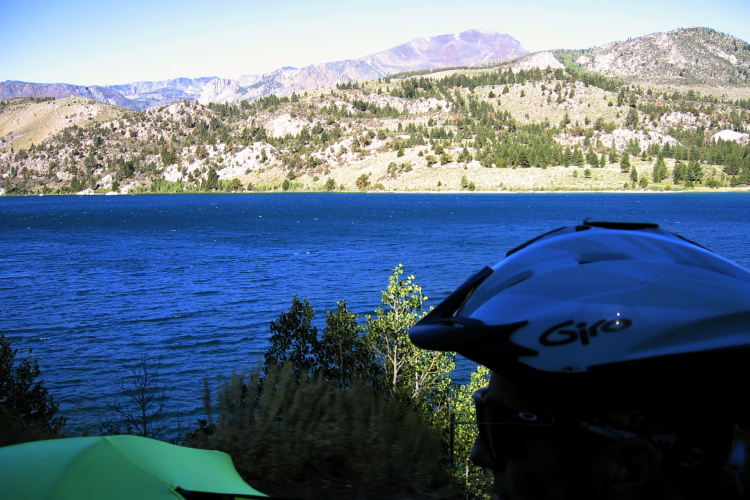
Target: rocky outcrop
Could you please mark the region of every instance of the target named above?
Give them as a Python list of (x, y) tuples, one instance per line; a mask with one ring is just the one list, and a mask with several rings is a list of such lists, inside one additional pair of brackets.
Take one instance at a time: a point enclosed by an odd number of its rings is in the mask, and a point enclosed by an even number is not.
[(750, 134), (746, 133), (743, 133), (731, 130), (723, 130), (716, 133), (712, 138), (714, 142), (718, 142), (719, 140), (728, 141), (732, 141), (737, 142), (744, 145), (750, 144)]
[(536, 69), (545, 69), (549, 68), (553, 69), (564, 68), (565, 66), (555, 57), (553, 53), (549, 51), (539, 52), (522, 57), (510, 65), (514, 71)]

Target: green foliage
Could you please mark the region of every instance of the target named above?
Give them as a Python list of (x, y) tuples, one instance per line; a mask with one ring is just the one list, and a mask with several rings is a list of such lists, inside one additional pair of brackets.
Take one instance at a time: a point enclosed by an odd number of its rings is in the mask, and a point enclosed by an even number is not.
[(265, 352), (265, 369), (266, 373), (272, 367), (288, 363), (292, 367), (295, 379), (299, 381), (313, 375), (319, 370), (321, 361), (316, 356), (321, 350), (322, 346), (318, 337), (318, 329), (313, 325), (314, 311), (307, 300), (301, 300), (295, 294), (289, 311), (280, 315), (278, 319), (271, 322), (270, 327), (271, 335), (270, 339), (271, 347)]
[(478, 366), (476, 370), (472, 372), (469, 384), (455, 387), (450, 410), (452, 415), (449, 430), (453, 434), (450, 440), (454, 445), (449, 458), (454, 472), (454, 477), (461, 482), (462, 491), (465, 498), (488, 498), (492, 480), (491, 474), (482, 468), (471, 464), (470, 455), (478, 432), (476, 424), (475, 408), (472, 394), (478, 390), (488, 385), (490, 370), (483, 366)]
[[(425, 315), (424, 306), (426, 298), (412, 276), (405, 276), (402, 264), (394, 269), (377, 309), (362, 322), (340, 301), (335, 311), (327, 311), (322, 333), (315, 323), (315, 313), (310, 303), (295, 296), (289, 309), (271, 323), (270, 347), (266, 353), (264, 366), (247, 378), (236, 374), (218, 390), (218, 420), (214, 421), (210, 390), (206, 382), (206, 420), (190, 438), (192, 445), (229, 452), (244, 477), (287, 483), (313, 481), (353, 484), (365, 488), (407, 493), (450, 489), (463, 492), (467, 498), (482, 498), (480, 493), (487, 490), (487, 476), (467, 462), (476, 428), (467, 424), (450, 425), (452, 421), (473, 421), (472, 392), (485, 383), (486, 372), (479, 372), (468, 387), (452, 384), (451, 374), (455, 367), (454, 354), (420, 350), (409, 341), (408, 328)], [(456, 438), (451, 464), (451, 431)]]
[(687, 172), (687, 165), (681, 161), (676, 161), (673, 171), (673, 182), (676, 184), (684, 182), (688, 179)]
[(589, 150), (586, 156), (586, 160), (588, 164), (592, 167), (597, 168), (600, 166), (599, 163), (599, 157), (595, 151), (593, 150)]
[(722, 182), (718, 179), (714, 177), (711, 177), (706, 180), (706, 186), (710, 188), (714, 188), (715, 189), (723, 187), (723, 186)]
[(319, 371), (329, 383), (336, 383), (342, 388), (348, 388), (356, 381), (376, 387), (381, 387), (382, 367), (376, 360), (363, 335), (364, 329), (357, 321), (359, 317), (347, 310), (345, 301), (339, 301), (336, 311), (326, 311), (326, 324), (321, 341), (320, 364)]
[(418, 349), (409, 340), (408, 329), (424, 315), (425, 297), (412, 276), (403, 277), (403, 266), (398, 265), (389, 279), (389, 285), (381, 294), (382, 302), (373, 315), (367, 315), (364, 327), (342, 300), (335, 311), (326, 312), (326, 325), (322, 335), (315, 325), (315, 313), (309, 302), (294, 296), (290, 309), (270, 324), (271, 337), (263, 368), (246, 380), (238, 376), (219, 390), (219, 421), (213, 423), (210, 392), (205, 395), (208, 419), (191, 438), (194, 445), (224, 450), (232, 454), (236, 465), (249, 477), (261, 477), (265, 480), (355, 482), (367, 487), (404, 492), (435, 488), (453, 480), (446, 468), (447, 432), (455, 389), (451, 384), (450, 374), (455, 368), (454, 355)]
[(442, 417), (448, 403), (451, 382), (450, 375), (455, 366), (454, 355), (439, 352), (422, 350), (411, 344), (407, 330), (426, 314), (423, 308), (427, 297), (422, 294), (422, 288), (414, 282), (414, 276), (403, 276), (403, 265), (398, 265), (390, 277), (388, 287), (381, 291), (381, 304), (375, 311), (375, 315), (366, 316), (366, 342), (383, 366), (384, 374), (384, 386), (395, 398), (403, 404), (412, 406), (427, 419), (434, 420)]
[(367, 188), (370, 184), (370, 180), (369, 179), (370, 175), (371, 174), (367, 173), (365, 174), (361, 174), (359, 178), (356, 180), (356, 184), (357, 188), (362, 189), (362, 190)]
[(687, 170), (687, 176), (688, 180), (694, 183), (697, 182), (702, 182), (703, 176), (703, 170), (699, 162), (695, 160), (691, 160), (688, 165)]
[(57, 416), (58, 405), (39, 379), (41, 372), (35, 359), (30, 355), (22, 360), (15, 360), (19, 350), (12, 348), (10, 340), (0, 333), (0, 446), (54, 437), (58, 435), (66, 424), (66, 417)]
[(358, 317), (348, 310), (344, 301), (339, 302), (335, 311), (327, 311), (326, 316), (326, 326), (322, 335), (314, 324), (315, 312), (308, 301), (295, 296), (289, 310), (270, 323), (271, 336), (269, 340), (271, 345), (265, 354), (264, 372), (267, 373), (276, 366), (287, 365), (298, 382), (315, 377), (321, 377), (327, 382), (343, 388), (349, 387), (356, 380), (372, 385), (378, 385), (382, 369), (377, 363), (372, 352), (364, 341), (363, 329), (357, 322)]
[(471, 162), (473, 159), (472, 155), (470, 153), (466, 147), (464, 147), (462, 151), (459, 155), (457, 159), (458, 162), (465, 163)]

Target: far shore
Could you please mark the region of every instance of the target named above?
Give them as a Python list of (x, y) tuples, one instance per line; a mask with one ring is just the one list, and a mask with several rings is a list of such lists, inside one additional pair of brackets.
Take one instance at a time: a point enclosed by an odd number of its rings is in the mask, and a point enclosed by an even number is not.
[(6, 195), (0, 189), (0, 197), (59, 196), (127, 196), (150, 195), (181, 195), (185, 194), (206, 195), (216, 194), (229, 195), (297, 194), (398, 194), (402, 195), (417, 194), (475, 195), (548, 194), (684, 194), (741, 193), (750, 192), (750, 187), (744, 186), (736, 188), (709, 188), (670, 190), (650, 190), (646, 189), (638, 190), (558, 190), (554, 189), (546, 190), (498, 190), (494, 191), (484, 190), (436, 190), (402, 191), (372, 190), (350, 191), (282, 191), (278, 190), (270, 191), (241, 191), (227, 192), (217, 191), (203, 192), (199, 191), (149, 192), (142, 191), (136, 192), (120, 193), (112, 191), (104, 192), (95, 192), (61, 193)]

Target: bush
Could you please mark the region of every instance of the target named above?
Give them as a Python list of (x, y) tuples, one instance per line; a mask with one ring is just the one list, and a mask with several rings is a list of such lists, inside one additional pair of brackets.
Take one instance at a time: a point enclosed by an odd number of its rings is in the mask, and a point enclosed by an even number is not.
[(440, 437), (412, 411), (398, 404), (395, 399), (375, 394), (371, 386), (356, 382), (346, 391), (326, 383), (322, 376), (298, 381), (290, 364), (272, 367), (262, 378), (260, 369), (246, 379), (238, 374), (218, 388), (218, 421), (214, 424), (210, 407), (210, 392), (206, 384), (207, 420), (202, 430), (193, 435), (189, 444), (196, 447), (223, 451), (230, 454), (238, 471), (247, 481), (260, 480), (281, 484), (298, 483), (341, 483), (361, 488), (382, 491), (423, 492), (434, 484), (439, 473)]

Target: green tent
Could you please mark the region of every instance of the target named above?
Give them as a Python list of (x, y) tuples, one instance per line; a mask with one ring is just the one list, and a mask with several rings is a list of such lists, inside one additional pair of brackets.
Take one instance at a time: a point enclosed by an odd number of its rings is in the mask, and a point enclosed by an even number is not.
[(25, 443), (0, 448), (0, 498), (4, 500), (39, 500), (43, 499), (90, 500), (206, 499), (269, 498), (244, 482), (235, 469), (230, 456), (222, 452), (188, 448), (137, 436), (122, 435), (118, 436), (67, 438)]

